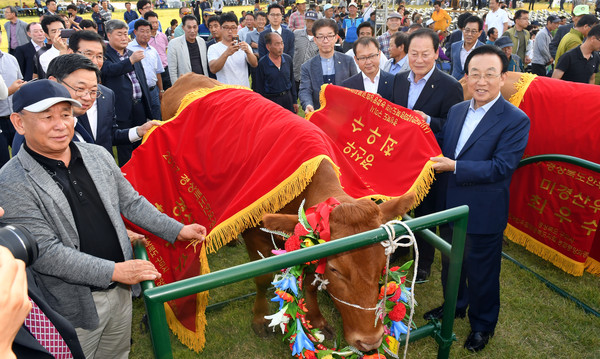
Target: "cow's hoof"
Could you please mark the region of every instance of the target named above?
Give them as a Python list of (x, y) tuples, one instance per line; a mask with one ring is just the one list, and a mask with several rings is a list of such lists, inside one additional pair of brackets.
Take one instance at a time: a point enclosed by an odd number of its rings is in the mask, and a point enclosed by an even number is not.
[(263, 323), (252, 323), (251, 327), (254, 332), (258, 337), (265, 338), (273, 334), (271, 328), (269, 328), (267, 323)]

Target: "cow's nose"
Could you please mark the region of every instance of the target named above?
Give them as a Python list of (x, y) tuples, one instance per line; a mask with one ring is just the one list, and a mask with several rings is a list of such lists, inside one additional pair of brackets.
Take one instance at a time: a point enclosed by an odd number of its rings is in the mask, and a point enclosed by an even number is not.
[(364, 338), (362, 339), (364, 340), (357, 340), (355, 344), (356, 348), (360, 350), (360, 351), (367, 352), (371, 350), (377, 349), (381, 344), (382, 342), (383, 336), (378, 336), (380, 337)]

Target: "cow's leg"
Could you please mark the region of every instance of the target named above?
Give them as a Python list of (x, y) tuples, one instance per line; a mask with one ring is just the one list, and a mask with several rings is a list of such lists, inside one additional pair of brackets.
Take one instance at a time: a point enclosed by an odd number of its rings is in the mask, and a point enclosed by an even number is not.
[[(252, 330), (259, 336), (264, 337), (271, 332), (268, 328), (268, 321), (263, 317), (269, 314), (269, 303), (265, 293), (273, 279), (273, 273), (263, 275), (254, 278), (256, 286), (257, 293), (253, 309)], [(255, 228), (244, 231), (243, 236), (249, 256), (252, 261), (261, 259), (259, 252), (265, 257), (270, 256), (273, 247), (269, 240), (265, 237), (264, 233)]]
[(308, 311), (307, 316), (307, 320), (309, 320), (311, 325), (320, 329), (325, 336), (326, 339), (330, 340), (334, 339), (336, 334), (334, 329), (323, 316), (320, 310), (317, 298), (317, 286), (313, 286), (311, 283), (313, 282), (315, 277), (314, 273), (307, 273), (304, 282), (304, 292), (305, 300)]

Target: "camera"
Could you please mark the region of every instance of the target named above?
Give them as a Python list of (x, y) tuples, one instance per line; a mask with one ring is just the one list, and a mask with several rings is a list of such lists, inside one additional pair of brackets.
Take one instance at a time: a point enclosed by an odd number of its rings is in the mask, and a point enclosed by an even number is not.
[(38, 246), (32, 234), (26, 228), (15, 225), (9, 225), (0, 228), (0, 246), (6, 247), (13, 255), (17, 259), (23, 260), (27, 267), (31, 265), (38, 259)]

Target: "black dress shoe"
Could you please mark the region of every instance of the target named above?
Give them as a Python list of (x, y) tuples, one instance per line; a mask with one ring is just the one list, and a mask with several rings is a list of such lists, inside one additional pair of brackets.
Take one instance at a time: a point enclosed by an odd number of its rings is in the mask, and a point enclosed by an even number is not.
[(416, 282), (422, 282), (426, 281), (430, 274), (430, 269), (421, 269), (420, 267), (417, 271)]
[[(441, 320), (443, 316), (443, 306), (440, 306), (436, 308), (429, 311), (424, 314), (423, 318), (428, 321), (434, 319)], [(455, 318), (464, 318), (466, 314), (466, 309), (456, 309), (455, 314)]]
[(484, 349), (490, 338), (493, 337), (494, 333), (493, 331), (489, 332), (477, 332), (471, 331), (468, 337), (465, 342), (464, 347), (468, 350), (475, 352), (477, 352)]

